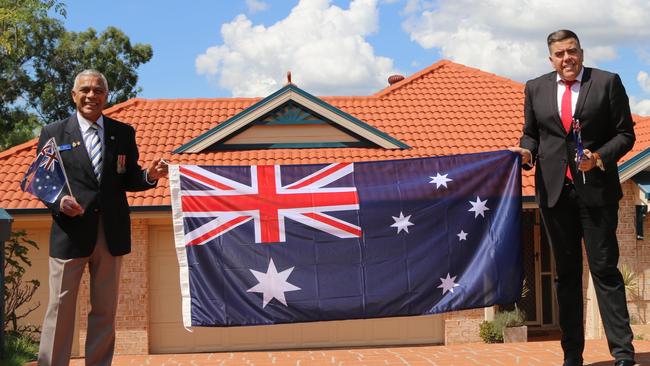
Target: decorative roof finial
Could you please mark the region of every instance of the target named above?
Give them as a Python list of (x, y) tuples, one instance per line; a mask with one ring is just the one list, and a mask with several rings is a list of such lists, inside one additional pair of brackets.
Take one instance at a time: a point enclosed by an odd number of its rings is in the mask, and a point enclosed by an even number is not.
[(393, 75), (389, 76), (388, 81), (389, 85), (392, 85), (401, 81), (404, 80), (405, 77), (401, 75), (395, 74), (397, 75)]
[(287, 71), (287, 82), (288, 84), (292, 84), (291, 75), (291, 71)]

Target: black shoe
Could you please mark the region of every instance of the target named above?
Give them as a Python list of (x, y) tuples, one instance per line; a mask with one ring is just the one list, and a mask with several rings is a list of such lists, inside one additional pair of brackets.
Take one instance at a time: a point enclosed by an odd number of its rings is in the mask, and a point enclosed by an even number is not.
[[(567, 359), (563, 361), (563, 366), (583, 366), (583, 360), (581, 359)], [(627, 366), (627, 364), (624, 365)], [(617, 366), (619, 365), (614, 365)]]
[(632, 366), (636, 365), (636, 362), (633, 360), (617, 360), (616, 362), (615, 360), (614, 366)]

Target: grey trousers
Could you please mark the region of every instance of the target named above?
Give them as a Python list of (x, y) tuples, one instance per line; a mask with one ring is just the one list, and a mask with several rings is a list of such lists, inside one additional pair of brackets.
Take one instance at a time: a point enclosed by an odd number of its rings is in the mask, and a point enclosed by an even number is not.
[(77, 298), (80, 282), (85, 266), (88, 265), (90, 276), (90, 296), (91, 310), (88, 315), (88, 325), (85, 349), (85, 364), (89, 366), (111, 366), (115, 342), (115, 319), (118, 300), (119, 281), (122, 257), (112, 256), (108, 250), (102, 225), (100, 224), (96, 246), (90, 257), (67, 259), (49, 258), (49, 302), (42, 328), (38, 359), (38, 366), (64, 366), (69, 364), (73, 339)]

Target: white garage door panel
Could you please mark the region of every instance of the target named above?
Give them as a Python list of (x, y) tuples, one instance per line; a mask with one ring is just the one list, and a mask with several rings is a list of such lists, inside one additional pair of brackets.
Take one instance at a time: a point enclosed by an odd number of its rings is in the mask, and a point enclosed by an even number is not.
[(150, 353), (206, 352), (210, 351), (293, 348), (403, 344), (443, 343), (443, 321), (441, 315), (409, 317), (338, 321), (241, 327), (217, 328), (195, 327), (189, 333), (182, 325), (178, 264), (174, 247), (172, 229), (168, 226), (152, 226), (149, 231), (150, 239)]

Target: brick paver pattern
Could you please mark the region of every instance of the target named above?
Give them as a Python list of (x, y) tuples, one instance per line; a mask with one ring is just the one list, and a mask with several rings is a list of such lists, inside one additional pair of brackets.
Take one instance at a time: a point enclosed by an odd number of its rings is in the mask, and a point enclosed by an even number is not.
[[(479, 343), (445, 346), (423, 346), (333, 349), (278, 351), (229, 352), (189, 354), (127, 355), (115, 355), (113, 366), (151, 365), (158, 366), (175, 366), (180, 365), (197, 366), (238, 365), (342, 365), (424, 365), (463, 366), (467, 365), (494, 366), (524, 365), (529, 366), (553, 366), (562, 364), (562, 353), (558, 340), (536, 342), (501, 344), (487, 344)], [(611, 366), (613, 362), (605, 340), (587, 340), (584, 354), (585, 365), (596, 366)], [(650, 341), (636, 340), (634, 344), (637, 352), (637, 362), (641, 365), (650, 365)], [(84, 359), (73, 359), (70, 366), (84, 366)]]

